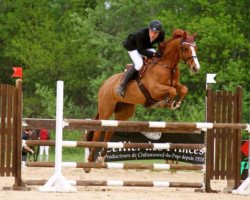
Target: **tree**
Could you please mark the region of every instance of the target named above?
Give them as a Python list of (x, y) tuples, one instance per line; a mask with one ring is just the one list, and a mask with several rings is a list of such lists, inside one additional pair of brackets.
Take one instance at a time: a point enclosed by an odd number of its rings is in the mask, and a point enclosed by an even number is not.
[[(190, 0), (187, 4), (186, 0), (142, 0), (127, 1), (121, 0), (101, 0), (97, 1), (85, 0), (59, 0), (45, 0), (41, 2), (36, 2), (29, 0), (18, 0), (14, 2), (6, 0), (0, 2), (0, 65), (1, 69), (0, 80), (5, 83), (14, 83), (11, 77), (13, 65), (24, 67), (23, 83), (24, 87), (24, 97), (26, 105), (42, 105), (41, 100), (35, 92), (40, 89), (35, 84), (54, 90), (56, 81), (60, 79), (65, 81), (65, 93), (71, 102), (71, 108), (75, 107), (76, 113), (70, 112), (72, 116), (80, 116), (78, 111), (82, 110), (81, 117), (90, 117), (95, 115), (96, 109), (96, 96), (99, 88), (103, 81), (113, 74), (122, 72), (126, 63), (132, 62), (122, 45), (122, 41), (126, 38), (128, 34), (148, 25), (151, 20), (158, 19), (163, 23), (167, 39), (175, 28), (185, 29), (192, 33), (198, 32), (197, 44), (199, 61), (201, 65), (201, 70), (197, 76), (190, 76), (186, 67), (182, 64), (180, 65), (181, 73), (181, 82), (189, 86), (189, 93), (178, 111), (160, 110), (146, 110), (139, 105), (135, 118), (139, 120), (148, 118), (160, 120), (189, 121), (200, 121), (204, 115), (205, 79), (205, 73), (217, 73), (217, 84), (212, 87), (216, 89), (234, 90), (236, 85), (240, 85), (245, 89), (244, 98), (244, 121), (248, 120), (248, 106), (250, 85), (248, 79), (250, 73), (248, 69), (249, 57), (249, 41), (248, 26), (249, 16), (248, 2), (244, 0), (235, 1), (229, 0), (216, 1), (212, 0)], [(33, 111), (23, 109), (26, 115), (36, 116), (41, 111), (39, 106), (34, 106)]]

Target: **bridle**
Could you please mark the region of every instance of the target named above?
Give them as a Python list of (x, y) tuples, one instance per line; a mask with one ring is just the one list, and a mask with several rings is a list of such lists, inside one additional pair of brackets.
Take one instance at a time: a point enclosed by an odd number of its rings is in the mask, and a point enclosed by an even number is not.
[(190, 42), (186, 42), (182, 40), (181, 39), (181, 43), (179, 47), (182, 59), (182, 61), (190, 67), (192, 63), (190, 65), (186, 62), (191, 59), (197, 58), (197, 56), (193, 56), (187, 57), (185, 53), (184, 46), (183, 46), (184, 44), (190, 46), (196, 47), (196, 46), (195, 42), (189, 43)]
[[(180, 41), (179, 50), (180, 53), (182, 58), (182, 62), (187, 65), (188, 65), (190, 69), (191, 67), (191, 66), (194, 61), (194, 60), (192, 61), (190, 65), (186, 62), (191, 59), (197, 58), (197, 56), (193, 56), (187, 57), (185, 53), (184, 46), (182, 45), (186, 45), (196, 47), (196, 43), (195, 43), (193, 38), (192, 38), (189, 43), (189, 41), (184, 40), (184, 38), (183, 37)], [(154, 67), (157, 64), (161, 65), (166, 68), (173, 70), (173, 73), (174, 71), (175, 73), (177, 65), (172, 68), (173, 67), (166, 65), (168, 64), (162, 64), (158, 62), (162, 59), (157, 59), (154, 63), (153, 61)], [(162, 44), (160, 49), (163, 53), (164, 51), (166, 46), (169, 42), (173, 40), (174, 39), (170, 39), (170, 40), (162, 42), (161, 44)]]

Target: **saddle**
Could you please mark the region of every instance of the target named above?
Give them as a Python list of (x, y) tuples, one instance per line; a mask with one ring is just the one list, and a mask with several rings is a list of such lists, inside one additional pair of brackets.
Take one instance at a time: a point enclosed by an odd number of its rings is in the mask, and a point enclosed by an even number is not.
[[(159, 58), (151, 59), (149, 59), (145, 57), (143, 59), (143, 65), (139, 72), (133, 79), (134, 80), (142, 78), (145, 74), (145, 72), (149, 70), (155, 66), (160, 60)], [(131, 68), (134, 64), (130, 63), (126, 65), (125, 70), (125, 71)]]

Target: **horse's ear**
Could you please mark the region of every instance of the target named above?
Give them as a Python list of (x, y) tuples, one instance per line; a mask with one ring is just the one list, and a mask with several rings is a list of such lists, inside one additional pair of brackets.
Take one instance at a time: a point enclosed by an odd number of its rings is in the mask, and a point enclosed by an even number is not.
[(185, 30), (183, 33), (183, 37), (186, 38), (187, 36), (187, 32)]

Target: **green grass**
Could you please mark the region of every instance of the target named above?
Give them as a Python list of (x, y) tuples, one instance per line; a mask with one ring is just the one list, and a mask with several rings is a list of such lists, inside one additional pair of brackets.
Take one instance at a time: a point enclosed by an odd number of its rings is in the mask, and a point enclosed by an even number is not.
[[(62, 157), (62, 161), (67, 162), (84, 162), (84, 156), (83, 152), (79, 153), (81, 152), (78, 153), (72, 154), (66, 153), (68, 154), (64, 154), (63, 152)], [(54, 162), (55, 160), (55, 154), (50, 153), (49, 158), (48, 162), (49, 161), (50, 162)]]

